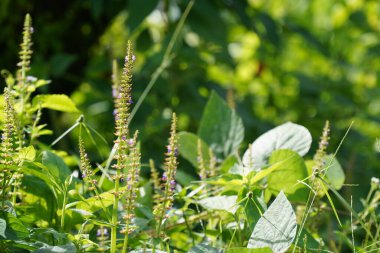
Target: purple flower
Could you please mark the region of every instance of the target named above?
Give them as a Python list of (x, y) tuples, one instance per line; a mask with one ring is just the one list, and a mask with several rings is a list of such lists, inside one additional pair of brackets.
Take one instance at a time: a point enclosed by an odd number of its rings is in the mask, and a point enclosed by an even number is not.
[(133, 100), (131, 99), (129, 99), (128, 103), (131, 104), (133, 104)]
[(82, 175), (82, 178), (85, 178), (86, 176), (86, 174), (84, 172)]
[(112, 90), (112, 94), (113, 98), (117, 98), (117, 97), (119, 93), (117, 89), (113, 88)]
[(129, 146), (133, 146), (135, 142), (133, 138), (132, 138), (128, 140), (128, 144)]
[(113, 112), (113, 116), (116, 116), (117, 114), (117, 109), (114, 109)]
[(134, 55), (132, 55), (132, 61), (134, 62), (136, 60), (136, 56)]
[(119, 180), (120, 183), (124, 182), (124, 178), (122, 176)]
[(34, 28), (32, 27), (30, 27), (29, 31), (31, 34), (34, 33)]
[(165, 181), (167, 180), (167, 175), (165, 171), (162, 176), (162, 180)]

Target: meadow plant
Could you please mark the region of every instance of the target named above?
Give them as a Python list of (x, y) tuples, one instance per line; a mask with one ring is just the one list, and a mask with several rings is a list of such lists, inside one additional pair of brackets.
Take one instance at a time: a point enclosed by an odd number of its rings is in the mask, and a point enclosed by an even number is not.
[[(102, 136), (85, 121), (85, 117), (68, 96), (60, 94), (32, 94), (40, 87), (50, 82), (27, 75), (31, 68), (33, 27), (30, 16), (26, 14), (16, 79), (5, 70), (6, 83), (3, 96), (4, 113), (0, 116), (2, 133), (0, 156), (0, 252), (112, 252), (155, 252), (159, 253), (180, 252), (270, 253), (299, 252), (376, 252), (380, 247), (379, 209), (380, 195), (379, 179), (373, 177), (368, 195), (362, 202), (363, 210), (358, 212), (337, 192), (344, 186), (345, 174), (336, 157), (338, 150), (332, 155), (327, 152), (330, 136), (330, 123), (326, 121), (314, 159), (307, 156), (313, 139), (307, 128), (289, 121), (263, 134), (247, 146), (245, 152), (241, 155), (244, 133), (243, 121), (235, 111), (237, 104), (233, 97), (232, 90), (228, 90), (228, 102), (212, 91), (204, 110), (197, 134), (177, 130), (182, 115), (172, 113), (168, 143), (165, 147), (164, 162), (156, 166), (152, 158), (147, 165), (142, 154), (143, 145), (139, 141), (140, 129), (132, 134), (130, 128), (134, 114), (172, 58), (172, 51), (194, 1), (190, 2), (165, 52), (162, 62), (133, 109), (132, 88), (133, 67), (136, 59), (132, 49), (132, 44), (129, 40), (121, 73), (115, 60), (112, 67), (112, 95), (115, 108), (113, 112), (115, 126), (113, 146), (106, 161), (91, 161), (86, 150), (86, 143)], [(43, 144), (39, 136), (53, 134), (42, 121), (44, 108), (80, 116), (77, 121), (50, 145)], [(74, 156), (53, 146), (79, 125), (78, 153)], [(317, 223), (313, 211), (317, 215), (327, 211), (329, 216), (335, 215), (337, 221), (328, 219), (329, 225)], [(178, 164), (182, 158), (195, 168), (193, 172)], [(144, 168), (150, 166), (150, 175)], [(73, 161), (78, 161), (79, 169)]]

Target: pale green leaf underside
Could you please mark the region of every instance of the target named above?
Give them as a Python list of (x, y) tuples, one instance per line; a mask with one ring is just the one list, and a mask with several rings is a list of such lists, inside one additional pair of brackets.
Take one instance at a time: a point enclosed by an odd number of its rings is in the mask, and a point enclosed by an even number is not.
[(283, 191), (281, 191), (277, 197), (273, 202), (268, 209), (259, 220), (256, 225), (252, 234), (249, 240), (247, 248), (257, 248), (270, 247), (274, 253), (284, 253), (291, 245), (296, 235), (297, 228), (296, 217), (294, 212), (290, 203), (287, 199)]
[(270, 130), (262, 135), (253, 142), (251, 149), (247, 149), (243, 157), (243, 162), (244, 166), (253, 168), (251, 170), (259, 170), (267, 164), (267, 160), (272, 152), (279, 149), (290, 149), (296, 152), (301, 156), (305, 155), (309, 151), (311, 144), (312, 140), (310, 132), (304, 127), (290, 122), (281, 125)]

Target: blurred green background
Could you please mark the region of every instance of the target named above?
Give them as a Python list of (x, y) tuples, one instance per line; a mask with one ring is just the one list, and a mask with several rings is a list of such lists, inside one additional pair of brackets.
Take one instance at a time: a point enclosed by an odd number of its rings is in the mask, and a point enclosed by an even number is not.
[[(180, 130), (196, 132), (203, 109), (211, 90), (215, 90), (223, 97), (233, 99), (238, 113), (243, 119), (246, 130), (245, 145), (242, 150), (259, 135), (276, 125), (289, 121), (304, 125), (311, 131), (314, 141), (310, 158), (317, 147), (318, 139), (325, 121), (330, 119), (332, 126), (329, 153), (335, 151), (352, 121), (353, 126), (337, 155), (347, 175), (346, 183), (355, 183), (360, 185), (344, 188), (344, 195), (354, 194), (355, 199), (367, 192), (371, 176), (379, 176), (380, 168), (377, 140), (380, 135), (380, 2), (376, 0), (197, 0), (188, 17), (174, 49), (174, 57), (169, 66), (160, 77), (133, 120), (131, 127), (141, 131), (143, 158), (145, 162), (150, 158), (161, 161), (165, 147), (171, 112), (178, 112)], [(99, 155), (94, 146), (90, 147), (92, 159), (101, 162), (110, 150), (113, 138), (113, 126), (111, 86), (112, 59), (117, 59), (122, 64), (127, 40), (132, 39), (137, 59), (135, 70), (133, 97), (136, 102), (161, 61), (169, 40), (188, 2), (179, 0), (82, 0), (60, 1), (0, 0), (0, 69), (16, 70), (23, 20), (26, 13), (30, 13), (34, 21), (32, 75), (52, 80), (51, 85), (40, 93), (65, 93), (71, 96), (86, 117), (86, 121), (104, 135), (109, 144), (98, 141)], [(50, 114), (45, 120), (50, 122), (56, 134), (45, 141), (50, 142), (74, 123), (78, 115)], [(58, 144), (58, 148), (66, 150), (71, 154), (76, 154), (76, 132)], [(191, 166), (181, 159), (181, 172), (191, 171)]]

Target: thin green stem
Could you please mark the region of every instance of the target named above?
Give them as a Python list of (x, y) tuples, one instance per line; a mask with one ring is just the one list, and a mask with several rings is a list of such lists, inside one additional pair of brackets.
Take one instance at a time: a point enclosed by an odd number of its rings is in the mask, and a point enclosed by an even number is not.
[(128, 120), (128, 126), (130, 122), (131, 122), (137, 111), (156, 82), (158, 78), (159, 78), (164, 70), (169, 66), (173, 56), (171, 55), (176, 42), (183, 27), (186, 19), (188, 15), (194, 4), (195, 0), (191, 0), (188, 4), (177, 25), (164, 54), (162, 62), (152, 75), (151, 79), (147, 86), (140, 97), (133, 109)]
[(118, 222), (118, 212), (119, 192), (119, 182), (118, 177), (120, 174), (120, 170), (117, 170), (116, 173), (116, 177), (114, 189), (114, 199), (112, 213), (112, 217), (111, 222), (113, 226), (111, 229), (111, 247), (110, 252), (112, 253), (116, 253), (117, 245), (116, 245)]
[(65, 219), (66, 204), (67, 200), (67, 191), (65, 190), (63, 198), (63, 204), (62, 208), (61, 221), (61, 225), (60, 230), (63, 231), (64, 231)]

